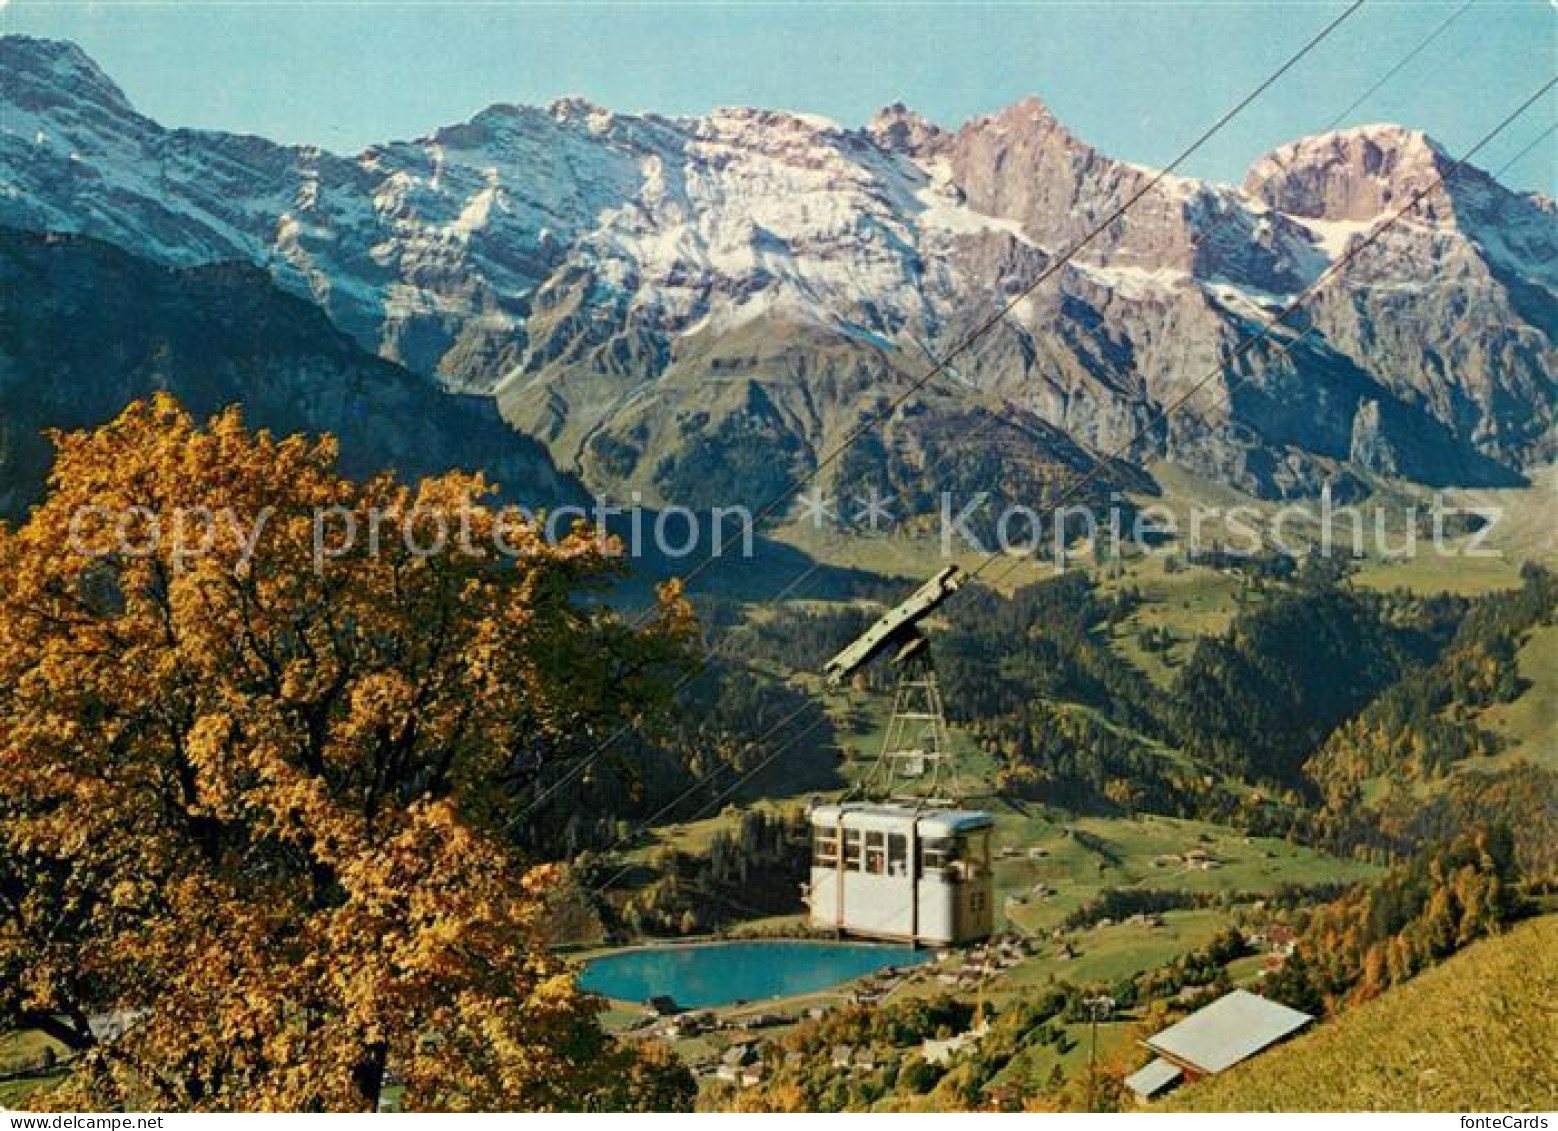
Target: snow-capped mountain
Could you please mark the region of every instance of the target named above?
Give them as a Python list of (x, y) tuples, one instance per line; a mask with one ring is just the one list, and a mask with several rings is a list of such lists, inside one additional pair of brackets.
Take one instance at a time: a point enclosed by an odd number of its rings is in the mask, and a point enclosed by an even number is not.
[[(11, 36), (0, 41), (0, 224), (89, 234), (174, 266), (245, 259), (316, 304), (365, 347), (457, 390), (496, 394), (507, 417), (593, 485), (687, 503), (756, 496), (813, 462), (1103, 218), (1156, 174), (1094, 151), (1032, 99), (948, 132), (895, 105), (858, 130), (787, 112), (732, 108), (695, 118), (623, 115), (573, 99), (542, 109), (499, 105), (423, 139), (379, 145), (351, 158), (232, 134), (164, 128), (142, 116), (88, 58), (71, 45)], [(1451, 163), (1423, 134), (1383, 125), (1305, 139), (1258, 160), (1241, 188), (1168, 177), (836, 470), (900, 488), (958, 458), (958, 437), (977, 420), (988, 449), (1073, 467), (1129, 438), (1164, 403), (1215, 368), (1254, 321), (1318, 278), (1348, 247)], [(1558, 218), (1550, 201), (1512, 192), (1470, 169), (1367, 252), (1312, 307), (1313, 332), (1285, 357), (1264, 346), (1244, 357), (1131, 458), (1168, 457), (1263, 495), (1305, 493), (1346, 466), (1429, 481), (1501, 482), (1555, 450), (1554, 336), (1558, 334)]]

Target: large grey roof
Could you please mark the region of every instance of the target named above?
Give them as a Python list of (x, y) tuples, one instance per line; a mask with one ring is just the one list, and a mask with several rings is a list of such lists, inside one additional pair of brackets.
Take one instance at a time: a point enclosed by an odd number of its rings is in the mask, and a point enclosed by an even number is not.
[(1151, 1097), (1178, 1081), (1182, 1075), (1181, 1069), (1170, 1062), (1159, 1057), (1124, 1079), (1124, 1085), (1142, 1097)]
[(1209, 1073), (1219, 1072), (1307, 1025), (1313, 1018), (1309, 1015), (1243, 990), (1235, 990), (1146, 1041), (1148, 1047), (1175, 1060)]

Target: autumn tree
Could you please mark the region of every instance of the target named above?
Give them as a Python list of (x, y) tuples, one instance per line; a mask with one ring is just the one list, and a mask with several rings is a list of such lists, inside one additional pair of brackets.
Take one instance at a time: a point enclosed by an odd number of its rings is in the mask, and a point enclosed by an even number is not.
[(690, 1103), (690, 1077), (656, 1053), (647, 1060), (606, 1038), (569, 965), (548, 950), (541, 926), (556, 870), (526, 863), (507, 834), (535, 768), (577, 755), (597, 734), (664, 697), (687, 648), (687, 609), (667, 590), (648, 626), (636, 632), (588, 596), (613, 571), (611, 547), (581, 528), (554, 545), (499, 507), (481, 479), (454, 473), (406, 487), (387, 476), (356, 483), (336, 473), (333, 442), (250, 432), (232, 410), (200, 426), (168, 398), (156, 398), (96, 431), (60, 436), (48, 496), (15, 531), (0, 528), (0, 1028), (39, 1028), (74, 1051), (70, 1080), (44, 1102), (102, 1108), (373, 1110), (393, 1073), (410, 1109), (566, 1109)]
[(1356, 887), (1313, 911), (1293, 955), (1280, 970), (1263, 980), (1261, 993), (1307, 1012), (1333, 1012), (1408, 979), (1476, 939), (1497, 932), (1526, 911), (1512, 833), (1504, 826), (1470, 829), (1396, 867), (1377, 882)]

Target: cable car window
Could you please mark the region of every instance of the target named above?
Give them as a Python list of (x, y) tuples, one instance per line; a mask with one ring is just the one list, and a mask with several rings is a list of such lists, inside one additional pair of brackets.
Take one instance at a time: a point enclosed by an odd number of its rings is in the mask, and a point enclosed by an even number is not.
[(843, 838), (844, 868), (849, 871), (859, 871), (861, 866), (860, 854), (861, 846), (861, 832), (857, 829), (845, 829)]
[(950, 840), (939, 838), (937, 839), (927, 839), (921, 842), (921, 869), (926, 872), (941, 872), (954, 857), (953, 844)]
[(865, 835), (865, 871), (870, 874), (879, 875), (885, 873), (885, 833), (878, 831), (868, 831)]
[(902, 876), (907, 874), (907, 837), (902, 834), (888, 834), (888, 873), (895, 876)]
[(814, 862), (818, 867), (833, 868), (837, 867), (838, 847), (838, 838), (835, 830), (818, 830), (814, 836)]

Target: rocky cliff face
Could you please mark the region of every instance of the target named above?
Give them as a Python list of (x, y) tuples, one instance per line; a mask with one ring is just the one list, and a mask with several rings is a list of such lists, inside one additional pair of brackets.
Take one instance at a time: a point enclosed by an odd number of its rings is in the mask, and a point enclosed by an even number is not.
[[(874, 406), (885, 402), (1155, 174), (1094, 151), (1033, 99), (950, 132), (894, 105), (857, 131), (809, 116), (740, 108), (687, 119), (623, 115), (571, 99), (544, 109), (498, 106), (420, 140), (381, 145), (350, 158), (225, 134), (165, 129), (137, 114), (111, 82), (73, 46), (13, 37), (0, 41), (0, 224), (88, 233), (175, 266), (244, 259), (314, 304), (366, 348), (456, 390), (496, 395), (505, 415), (596, 487), (682, 502), (719, 490), (749, 501), (831, 450)], [(996, 417), (992, 479), (1037, 466), (1045, 478), (1120, 444), (1224, 359), (1241, 335), (1315, 278), (1449, 160), (1422, 134), (1384, 125), (1302, 140), (1259, 160), (1239, 189), (1168, 177), (1052, 279), (841, 468), (896, 484), (939, 475), (958, 422)], [(1314, 332), (1286, 357), (1264, 347), (1241, 359), (1130, 457), (1166, 457), (1267, 496), (1309, 492), (1348, 463), (1430, 482), (1505, 482), (1555, 449), (1554, 335), (1558, 332), (1558, 220), (1550, 203), (1508, 191), (1484, 173), (1469, 171), (1375, 247), (1313, 306)]]

